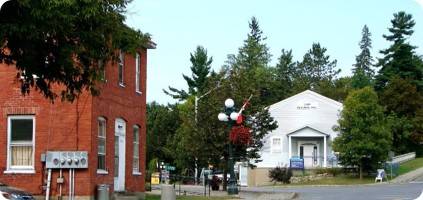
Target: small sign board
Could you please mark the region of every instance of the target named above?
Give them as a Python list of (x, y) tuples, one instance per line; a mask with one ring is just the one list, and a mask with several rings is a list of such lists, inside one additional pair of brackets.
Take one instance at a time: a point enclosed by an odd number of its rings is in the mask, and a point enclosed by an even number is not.
[(164, 180), (169, 179), (170, 175), (169, 171), (165, 170), (162, 170), (161, 172), (162, 180)]
[(295, 169), (304, 169), (304, 159), (297, 157), (295, 158), (291, 158), (290, 161), (290, 168)]
[(167, 165), (166, 167), (165, 165), (165, 169), (169, 171), (175, 171), (176, 169), (176, 167), (175, 166), (171, 166)]

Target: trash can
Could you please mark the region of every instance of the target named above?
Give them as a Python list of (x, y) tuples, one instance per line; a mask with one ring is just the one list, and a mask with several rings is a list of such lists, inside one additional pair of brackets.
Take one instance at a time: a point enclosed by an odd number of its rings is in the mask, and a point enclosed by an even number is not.
[(97, 200), (109, 200), (109, 185), (107, 184), (101, 184), (97, 185)]

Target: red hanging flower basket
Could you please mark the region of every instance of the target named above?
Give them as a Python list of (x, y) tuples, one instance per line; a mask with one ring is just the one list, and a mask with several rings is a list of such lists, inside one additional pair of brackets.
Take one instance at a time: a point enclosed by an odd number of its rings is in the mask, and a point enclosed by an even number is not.
[(229, 137), (230, 141), (235, 144), (248, 145), (251, 141), (250, 129), (241, 125), (239, 126), (234, 126), (231, 131)]

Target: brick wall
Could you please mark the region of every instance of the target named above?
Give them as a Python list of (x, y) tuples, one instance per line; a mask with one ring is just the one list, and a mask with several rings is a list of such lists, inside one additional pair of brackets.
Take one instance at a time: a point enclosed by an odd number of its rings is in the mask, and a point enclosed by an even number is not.
[[(78, 150), (91, 151), (91, 143), (90, 139), (91, 135), (91, 113), (92, 97), (88, 95), (82, 95), (81, 98), (73, 103), (62, 102), (57, 99), (53, 105), (36, 91), (32, 90), (30, 94), (26, 95), (21, 95), (20, 86), (16, 79), (16, 72), (14, 66), (6, 66), (0, 63), (0, 105), (1, 113), (0, 118), (0, 182), (22, 188), (31, 192), (36, 195), (44, 194), (42, 188), (45, 171), (40, 159), (42, 154), (49, 150)], [(13, 174), (5, 173), (7, 166), (7, 120), (9, 115), (31, 115), (35, 116), (35, 152), (34, 156), (35, 174)], [(75, 190), (86, 196), (90, 191), (86, 189), (83, 185), (78, 183), (85, 183), (89, 180), (87, 170), (83, 171), (77, 171), (76, 176), (76, 186)], [(52, 194), (57, 193), (57, 184), (52, 180)], [(58, 177), (58, 170), (53, 173), (53, 180)], [(66, 186), (62, 192), (67, 193)], [(66, 183), (69, 178), (65, 177)]]
[[(145, 158), (146, 123), (145, 125), (146, 115), (146, 49), (140, 50), (141, 66), (141, 72), (140, 87), (141, 93), (137, 93), (135, 89), (135, 56), (127, 53), (125, 57), (124, 78), (124, 87), (120, 86), (118, 82), (118, 68), (116, 64), (110, 64), (106, 66), (106, 80), (102, 88), (101, 94), (93, 99), (93, 107), (92, 132), (97, 134), (97, 121), (98, 117), (104, 117), (106, 120), (106, 167), (109, 174), (97, 174), (96, 168), (91, 168), (91, 173), (94, 178), (94, 184), (109, 184), (113, 187), (114, 163), (114, 147), (115, 121), (118, 117), (126, 121), (126, 147), (125, 190), (131, 192), (144, 192), (144, 186)], [(140, 166), (142, 175), (133, 175), (132, 171), (133, 151), (133, 126), (137, 124), (140, 128)], [(92, 136), (94, 152), (97, 152), (97, 135), (93, 134)], [(91, 156), (91, 163), (97, 163), (97, 157)]]
[[(135, 93), (135, 58), (128, 53), (125, 57), (124, 77), (125, 87), (118, 86), (117, 63), (109, 63), (106, 68), (106, 77), (107, 81), (103, 83), (101, 95), (94, 97), (88, 94), (84, 94), (72, 103), (57, 101), (53, 104), (33, 89), (29, 95), (22, 96), (19, 84), (16, 80), (16, 71), (14, 66), (8, 66), (0, 64), (0, 105), (1, 112), (0, 117), (0, 182), (22, 188), (36, 195), (41, 195), (45, 192), (41, 188), (46, 178), (46, 172), (40, 160), (41, 154), (48, 150), (65, 151), (88, 151), (89, 159), (89, 170), (76, 170), (75, 185), (75, 192), (77, 196), (93, 196), (96, 192), (96, 185), (106, 183), (111, 185), (113, 192), (114, 158), (114, 129), (116, 117), (126, 120), (126, 181), (125, 186), (127, 191), (136, 192), (144, 192), (146, 123), (146, 49), (142, 49), (140, 53), (141, 57), (141, 93)], [(23, 115), (35, 115), (36, 126), (35, 141), (35, 174), (4, 174), (7, 167), (7, 116), (12, 115)], [(107, 119), (106, 157), (106, 164), (109, 173), (105, 175), (97, 174), (97, 120), (100, 115)], [(140, 125), (140, 166), (142, 175), (132, 175), (133, 147), (133, 125)], [(54, 170), (52, 176), (51, 192), (53, 196), (59, 193), (59, 185), (55, 182), (59, 174), (59, 170)], [(62, 194), (68, 194), (68, 170), (64, 170), (65, 183), (62, 190)]]

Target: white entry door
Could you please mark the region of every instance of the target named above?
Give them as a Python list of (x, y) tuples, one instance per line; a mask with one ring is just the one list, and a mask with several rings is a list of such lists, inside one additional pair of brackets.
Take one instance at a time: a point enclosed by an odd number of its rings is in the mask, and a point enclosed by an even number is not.
[(239, 182), (241, 186), (248, 186), (248, 166), (246, 166), (240, 165), (239, 168)]
[(115, 128), (114, 149), (115, 149), (114, 156), (114, 190), (117, 191), (124, 191), (125, 189), (125, 146), (126, 124), (124, 120), (120, 119), (116, 119), (115, 124)]
[(318, 152), (317, 145), (315, 144), (301, 144), (299, 148), (299, 156), (303, 158), (304, 160), (304, 167), (307, 168), (318, 166)]

